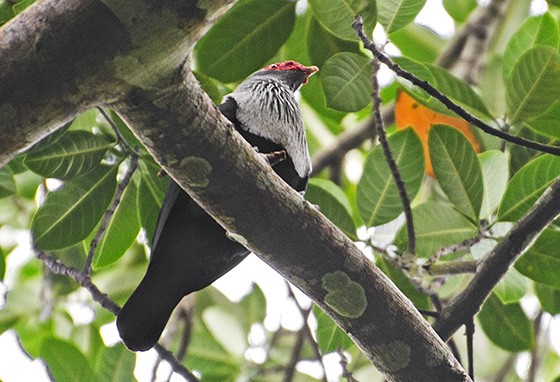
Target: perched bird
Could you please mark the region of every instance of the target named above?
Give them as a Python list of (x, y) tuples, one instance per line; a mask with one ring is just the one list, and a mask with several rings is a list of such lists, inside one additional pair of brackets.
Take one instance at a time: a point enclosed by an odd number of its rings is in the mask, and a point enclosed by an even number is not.
[[(152, 242), (151, 259), (145, 276), (119, 313), (117, 319), (117, 326), (121, 337), (128, 348), (134, 351), (144, 351), (153, 347), (159, 338), (172, 312), (183, 296), (204, 288), (237, 265), (249, 252), (245, 247), (227, 238), (225, 230), (217, 223), (185, 192), (171, 179), (160, 214)], [(316, 66), (307, 67), (293, 61), (287, 61), (282, 63), (272, 64), (254, 73), (241, 83), (234, 92), (226, 96), (219, 108), (223, 115), (233, 123), (238, 131), (260, 154), (283, 150), (286, 154), (286, 159), (274, 165), (273, 169), (286, 183), (299, 192), (305, 191), (311, 169), (311, 165), (300, 108), (293, 93), (308, 81), (308, 77), (319, 70)]]

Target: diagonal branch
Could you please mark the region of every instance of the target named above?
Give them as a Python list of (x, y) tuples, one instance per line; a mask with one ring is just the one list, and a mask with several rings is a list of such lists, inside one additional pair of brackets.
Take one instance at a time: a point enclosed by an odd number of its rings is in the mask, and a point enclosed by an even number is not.
[(460, 326), (468, 322), (478, 311), (492, 290), (505, 274), (515, 261), (533, 242), (538, 236), (560, 213), (560, 178), (552, 184), (535, 204), (512, 228), (508, 233), (480, 263), (476, 274), (462, 293), (452, 300), (442, 311), (441, 318), (434, 323), (434, 328), (444, 340), (450, 338)]

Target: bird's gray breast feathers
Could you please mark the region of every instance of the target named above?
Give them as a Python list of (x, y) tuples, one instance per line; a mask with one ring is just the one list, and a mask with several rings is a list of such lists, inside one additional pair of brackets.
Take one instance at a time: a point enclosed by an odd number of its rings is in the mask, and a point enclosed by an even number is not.
[(306, 178), (311, 171), (311, 163), (306, 141), (304, 126), (300, 108), (291, 89), (280, 81), (275, 79), (259, 77), (253, 79), (249, 78), (245, 81), (232, 93), (227, 97), (232, 97), (237, 103), (236, 117), (242, 125), (242, 128), (253, 134), (260, 136), (284, 147), (292, 160), (296, 171), (301, 178)]

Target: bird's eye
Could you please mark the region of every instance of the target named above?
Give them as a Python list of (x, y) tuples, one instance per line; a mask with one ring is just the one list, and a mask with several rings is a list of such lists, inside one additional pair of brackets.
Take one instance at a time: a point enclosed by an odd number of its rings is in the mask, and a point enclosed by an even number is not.
[(269, 67), (272, 69), (275, 69), (279, 66), (276, 64), (271, 64)]

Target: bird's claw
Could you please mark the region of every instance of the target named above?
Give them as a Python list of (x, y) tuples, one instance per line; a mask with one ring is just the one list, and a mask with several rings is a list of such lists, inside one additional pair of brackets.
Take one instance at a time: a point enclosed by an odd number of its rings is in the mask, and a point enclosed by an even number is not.
[(280, 151), (275, 151), (268, 153), (264, 153), (260, 154), (263, 155), (270, 165), (273, 166), (287, 159), (287, 155), (285, 150), (278, 150)]

